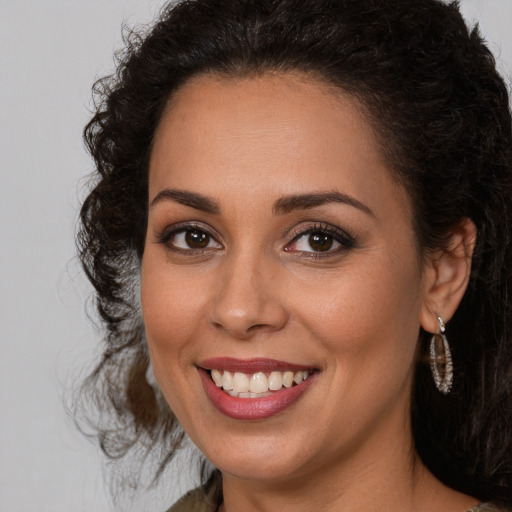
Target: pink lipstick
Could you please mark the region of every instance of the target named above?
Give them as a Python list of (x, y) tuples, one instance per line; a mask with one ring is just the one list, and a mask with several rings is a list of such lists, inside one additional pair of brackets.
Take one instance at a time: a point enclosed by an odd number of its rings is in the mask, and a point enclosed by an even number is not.
[[(223, 357), (204, 360), (198, 366), (198, 371), (206, 394), (214, 406), (222, 413), (231, 418), (241, 420), (257, 420), (269, 418), (287, 409), (295, 403), (319, 377), (319, 373), (314, 367), (270, 359), (238, 359)], [(283, 387), (278, 384), (279, 389), (262, 393), (240, 393), (222, 389), (222, 385), (218, 380), (219, 371), (225, 375), (229, 373), (234, 373), (234, 382), (238, 378), (262, 377), (264, 381), (272, 374), (272, 379), (275, 384), (276, 373), (279, 382), (280, 376), (278, 372), (283, 372), (286, 382)], [(217, 385), (212, 379), (212, 371), (216, 373)], [(295, 375), (294, 383), (290, 379), (290, 375)]]

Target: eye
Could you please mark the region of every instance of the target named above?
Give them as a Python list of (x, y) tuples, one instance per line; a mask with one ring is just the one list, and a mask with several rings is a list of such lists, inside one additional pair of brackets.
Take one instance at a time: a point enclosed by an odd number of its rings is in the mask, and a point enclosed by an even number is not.
[(168, 247), (168, 248), (180, 251), (187, 251), (217, 249), (222, 249), (222, 245), (206, 230), (196, 227), (190, 226), (192, 227), (181, 227), (165, 233), (159, 236), (159, 241)]
[(303, 252), (326, 252), (337, 249), (341, 247), (341, 243), (335, 240), (333, 236), (329, 234), (321, 232), (310, 232), (302, 235), (294, 240), (292, 250)]
[(333, 236), (325, 233), (317, 232), (319, 233), (311, 233), (308, 235), (302, 235), (295, 243), (295, 249), (301, 251), (305, 251), (312, 250), (316, 252), (325, 252), (334, 248), (335, 249), (342, 245), (334, 239)]
[(285, 252), (291, 252), (312, 253), (319, 254), (323, 253), (330, 254), (339, 252), (354, 246), (354, 242), (353, 238), (342, 230), (329, 225), (313, 226), (296, 235), (290, 244), (285, 247)]
[(176, 246), (185, 249), (189, 248), (194, 249), (202, 249), (207, 248), (211, 241), (211, 238), (209, 234), (203, 231), (196, 229), (192, 230), (187, 230), (176, 233), (172, 238), (172, 243)]

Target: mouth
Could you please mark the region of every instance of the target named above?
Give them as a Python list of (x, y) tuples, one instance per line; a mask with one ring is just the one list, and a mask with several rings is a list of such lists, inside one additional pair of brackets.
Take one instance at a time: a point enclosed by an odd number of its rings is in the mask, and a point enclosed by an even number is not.
[(212, 380), (218, 388), (220, 388), (230, 396), (245, 399), (251, 398), (251, 399), (269, 396), (283, 389), (288, 389), (300, 384), (313, 374), (315, 370), (283, 371), (273, 371), (269, 373), (262, 372), (258, 372), (250, 374), (219, 369), (213, 369), (208, 372)]
[(237, 360), (229, 358), (218, 358), (207, 361), (203, 361), (198, 368), (206, 394), (215, 407), (223, 414), (233, 419), (248, 420), (265, 419), (283, 411), (295, 403), (312, 384), (317, 380), (320, 373), (318, 369), (301, 365), (294, 365), (280, 361), (264, 359), (246, 360)]

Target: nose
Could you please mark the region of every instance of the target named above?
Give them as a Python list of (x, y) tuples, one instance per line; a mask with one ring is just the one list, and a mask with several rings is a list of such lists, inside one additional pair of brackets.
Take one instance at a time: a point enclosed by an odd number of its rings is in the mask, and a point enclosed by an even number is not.
[(236, 339), (244, 340), (249, 339), (257, 333), (279, 331), (286, 325), (289, 315), (280, 295), (275, 262), (265, 262), (263, 258), (259, 258), (248, 255), (228, 259), (224, 264), (223, 271), (219, 273), (216, 290), (209, 316), (210, 323), (217, 329), (221, 329)]

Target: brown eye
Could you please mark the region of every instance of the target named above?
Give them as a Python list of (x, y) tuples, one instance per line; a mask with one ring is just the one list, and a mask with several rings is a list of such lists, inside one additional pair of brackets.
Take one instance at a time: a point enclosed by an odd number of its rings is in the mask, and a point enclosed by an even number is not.
[(327, 251), (331, 249), (333, 245), (333, 238), (331, 235), (323, 233), (311, 233), (308, 238), (308, 242), (310, 246), (314, 251), (321, 252)]
[(284, 248), (285, 252), (293, 252), (320, 256), (322, 253), (326, 256), (339, 254), (349, 250), (355, 246), (355, 239), (345, 231), (329, 224), (322, 224), (306, 229), (300, 233)]
[(196, 230), (187, 230), (185, 233), (185, 241), (188, 246), (193, 249), (200, 249), (205, 248), (209, 245), (210, 241), (210, 235), (204, 231)]
[(198, 228), (192, 226), (177, 229), (163, 234), (159, 236), (160, 242), (168, 248), (168, 249), (189, 252), (205, 250), (221, 250), (223, 247), (207, 230)]

